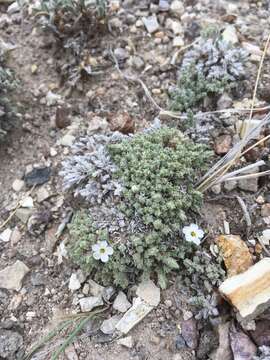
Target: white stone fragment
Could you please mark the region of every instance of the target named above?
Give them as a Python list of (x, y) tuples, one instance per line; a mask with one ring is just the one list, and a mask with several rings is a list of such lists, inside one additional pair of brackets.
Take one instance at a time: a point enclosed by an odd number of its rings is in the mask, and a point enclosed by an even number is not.
[(100, 328), (101, 331), (105, 334), (110, 335), (114, 333), (115, 329), (117, 324), (121, 318), (121, 316), (117, 315), (115, 315), (108, 319), (104, 320)]
[[(9, 228), (6, 229), (2, 232), (0, 234), (0, 241), (7, 242), (9, 242), (12, 234), (12, 230)], [(1, 287), (1, 283), (0, 285)]]
[(155, 307), (151, 306), (144, 301), (140, 298), (139, 297), (134, 299), (134, 301), (133, 306), (129, 309), (118, 323), (117, 322), (116, 329), (119, 331), (124, 334), (126, 334), (137, 324), (151, 312), (154, 308)]
[(228, 25), (225, 29), (222, 34), (222, 38), (224, 41), (233, 45), (237, 44), (239, 41), (236, 29), (234, 25)]
[(78, 290), (79, 288), (80, 290), (81, 285), (80, 281), (78, 279), (76, 274), (74, 273), (73, 273), (70, 278), (69, 283), (69, 290), (74, 291)]
[(33, 200), (31, 196), (28, 196), (24, 198), (20, 201), (20, 206), (24, 208), (33, 208), (34, 204)]
[(24, 185), (24, 181), (19, 179), (15, 179), (13, 183), (12, 184), (12, 189), (17, 192), (21, 191)]
[(63, 146), (67, 147), (71, 147), (73, 144), (75, 140), (75, 136), (73, 135), (67, 134), (63, 136), (60, 140), (60, 144)]
[(131, 307), (131, 303), (127, 300), (127, 297), (121, 290), (115, 299), (113, 304), (113, 308), (118, 311), (124, 313)]
[(261, 235), (260, 239), (264, 245), (269, 245), (270, 243), (270, 229), (267, 229), (262, 232), (262, 237)]
[(155, 307), (156, 306), (159, 304), (160, 300), (160, 289), (155, 285), (153, 281), (149, 279), (140, 283), (137, 289), (136, 294), (138, 296), (147, 303), (151, 306)]
[(103, 301), (101, 297), (87, 297), (79, 300), (79, 302), (81, 309), (82, 312), (88, 312), (95, 308), (96, 307), (103, 305)]
[(156, 15), (153, 15), (146, 18), (145, 16), (142, 20), (148, 32), (151, 34), (155, 32), (159, 29), (159, 26)]
[(134, 344), (133, 343), (133, 338), (130, 336), (122, 338), (121, 338), (116, 342), (120, 345), (130, 349), (132, 348)]
[(268, 307), (270, 303), (270, 257), (261, 260), (246, 271), (238, 275), (229, 278), (223, 282), (219, 288), (220, 293), (239, 311), (241, 317), (250, 319), (254, 318)]

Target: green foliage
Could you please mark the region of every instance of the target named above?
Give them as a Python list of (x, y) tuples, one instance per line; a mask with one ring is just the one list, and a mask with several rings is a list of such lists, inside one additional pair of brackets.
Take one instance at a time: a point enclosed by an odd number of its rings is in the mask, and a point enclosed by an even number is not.
[[(106, 284), (113, 283), (124, 288), (129, 284), (134, 282), (140, 277), (155, 277), (163, 289), (167, 286), (168, 274), (180, 268), (184, 259), (193, 253), (194, 246), (180, 238), (180, 229), (188, 220), (192, 213), (199, 209), (202, 199), (202, 194), (195, 190), (194, 184), (199, 173), (206, 166), (206, 162), (210, 155), (205, 146), (195, 144), (183, 137), (182, 133), (175, 129), (163, 128), (151, 132), (146, 132), (108, 146), (109, 153), (118, 170), (115, 174), (115, 179), (123, 183), (123, 192), (118, 208), (124, 215), (127, 224), (134, 223), (134, 228), (126, 226), (124, 231), (114, 232), (109, 232), (106, 227), (100, 227), (100, 222), (96, 221), (86, 213), (77, 213), (72, 222), (70, 229), (72, 239), (71, 250), (72, 258), (78, 264), (97, 281)], [(103, 263), (94, 259), (91, 248), (93, 244), (105, 240), (112, 246), (114, 251), (108, 262)]]
[(191, 49), (184, 54), (180, 68), (179, 76), (177, 84), (174, 90), (171, 94), (171, 106), (172, 110), (181, 112), (190, 110), (197, 105), (207, 96), (222, 94), (224, 91), (229, 90), (232, 86), (236, 87), (240, 80), (244, 79), (246, 75), (245, 65), (248, 55), (246, 51), (242, 48), (233, 46), (230, 42), (224, 39), (220, 30), (216, 27), (211, 26), (203, 30), (201, 36)]
[(222, 265), (222, 257), (213, 257), (206, 252), (199, 249), (192, 257), (184, 259), (183, 264), (182, 278), (183, 282), (183, 286), (187, 286), (192, 295), (189, 300), (189, 302), (197, 311), (196, 319), (197, 318), (209, 319), (207, 318), (218, 316), (219, 312), (217, 306), (217, 298), (215, 295), (214, 290), (218, 288), (220, 284), (224, 281), (226, 273)]
[(206, 290), (206, 292), (210, 293), (213, 287), (218, 287), (225, 278), (225, 270), (221, 266), (222, 259), (220, 258), (213, 259), (213, 257), (202, 251), (198, 251), (191, 259), (186, 259), (182, 262), (185, 268), (185, 272), (186, 276), (185, 280), (193, 289), (197, 290), (202, 288)]
[(161, 235), (166, 236), (173, 234), (187, 221), (187, 215), (190, 210), (195, 211), (199, 208), (202, 198), (202, 194), (196, 190), (194, 186), (198, 172), (206, 167), (206, 161), (209, 157), (210, 153), (204, 145), (196, 144), (184, 138), (181, 132), (175, 129), (163, 128), (152, 133), (146, 133), (137, 135), (131, 141), (127, 140), (109, 146), (109, 151), (113, 160), (119, 169), (117, 176), (121, 178), (124, 184), (124, 196), (127, 203), (123, 210), (127, 216), (140, 216), (144, 224)]
[(176, 111), (182, 112), (187, 111), (192, 108), (209, 95), (215, 95), (222, 94), (226, 89), (230, 88), (230, 84), (229, 77), (224, 76), (222, 79), (213, 79), (209, 80), (202, 72), (198, 72), (194, 64), (191, 64), (188, 68), (181, 71), (177, 86), (175, 90), (171, 95), (171, 110)]

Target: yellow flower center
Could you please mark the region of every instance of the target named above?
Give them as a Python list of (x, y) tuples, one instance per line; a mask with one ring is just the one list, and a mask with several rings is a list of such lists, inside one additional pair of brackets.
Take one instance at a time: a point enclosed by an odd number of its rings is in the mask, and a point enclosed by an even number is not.
[(105, 252), (105, 248), (101, 248), (100, 251), (100, 253), (104, 254)]
[(192, 231), (191, 234), (192, 237), (196, 237), (196, 232), (194, 231)]

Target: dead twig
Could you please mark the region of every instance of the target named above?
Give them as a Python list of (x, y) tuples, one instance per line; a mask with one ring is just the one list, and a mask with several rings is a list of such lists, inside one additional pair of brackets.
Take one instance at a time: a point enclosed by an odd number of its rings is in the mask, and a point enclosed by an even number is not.
[(241, 197), (237, 195), (236, 198), (238, 202), (242, 209), (243, 213), (247, 226), (247, 233), (249, 232), (249, 228), (250, 229), (252, 224), (250, 215), (248, 211), (247, 207), (245, 203)]
[(268, 256), (270, 256), (270, 252), (269, 251), (266, 247), (263, 242), (260, 238), (260, 236), (258, 236), (257, 239), (265, 252)]
[(25, 197), (20, 198), (16, 204), (14, 209), (10, 214), (6, 220), (0, 225), (0, 230), (6, 226), (16, 213), (17, 209), (21, 206), (21, 202), (27, 197), (31, 194), (35, 187), (35, 185), (26, 193)]

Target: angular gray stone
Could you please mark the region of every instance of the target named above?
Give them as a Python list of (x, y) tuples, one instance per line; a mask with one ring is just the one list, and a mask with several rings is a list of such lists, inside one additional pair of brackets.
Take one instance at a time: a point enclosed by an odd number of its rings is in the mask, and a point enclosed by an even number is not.
[(127, 297), (121, 290), (115, 299), (113, 304), (113, 308), (118, 311), (124, 313), (131, 307), (131, 303), (127, 300)]
[(96, 307), (103, 305), (103, 301), (101, 297), (99, 296), (97, 297), (88, 297), (80, 299), (79, 302), (81, 309), (82, 312), (88, 312), (95, 308)]
[(69, 283), (69, 290), (74, 291), (78, 290), (79, 288), (80, 290), (81, 284), (76, 274), (74, 273), (73, 273), (70, 278)]
[(119, 345), (129, 348), (130, 350), (133, 346), (134, 345), (133, 340), (131, 336), (126, 337), (122, 338), (120, 338), (117, 342)]
[(67, 147), (71, 147), (73, 144), (75, 140), (75, 136), (70, 134), (67, 134), (63, 136), (60, 140), (60, 144), (63, 146)]
[(217, 102), (217, 109), (220, 110), (227, 109), (232, 107), (233, 102), (232, 98), (227, 94), (229, 93), (223, 93)]
[(21, 8), (20, 7), (18, 3), (17, 2), (16, 0), (15, 2), (14, 2), (10, 5), (9, 6), (7, 10), (7, 14), (11, 15), (12, 14), (19, 12)]
[(24, 186), (24, 181), (19, 179), (15, 179), (13, 183), (12, 184), (12, 189), (17, 192), (21, 191)]
[(258, 191), (258, 178), (250, 178), (248, 179), (242, 179), (238, 181), (238, 187), (242, 190), (248, 191), (250, 192), (254, 192), (254, 193)]
[(18, 208), (15, 213), (16, 217), (20, 220), (25, 224), (27, 223), (30, 217), (33, 213), (33, 209), (27, 208)]
[(9, 290), (14, 290), (18, 291), (21, 289), (22, 285), (22, 281), (24, 277), (30, 270), (24, 263), (19, 260), (18, 260), (12, 265), (8, 266), (2, 270), (0, 272), (0, 288), (3, 288)]
[(171, 14), (179, 18), (182, 16), (185, 11), (185, 9), (182, 1), (178, 0), (174, 0), (171, 5), (170, 8), (170, 10)]
[(159, 29), (159, 23), (158, 23), (156, 15), (153, 15), (146, 18), (145, 16), (142, 20), (148, 32), (151, 34), (155, 32)]
[(152, 280), (147, 280), (141, 283), (140, 283), (137, 289), (136, 294), (138, 296), (151, 306), (155, 306), (154, 307), (158, 305), (160, 301), (160, 289), (154, 284)]
[(116, 328), (116, 326), (120, 320), (122, 316), (116, 315), (108, 319), (103, 321), (102, 325), (101, 325), (100, 329), (104, 334), (109, 335), (113, 334)]
[(162, 11), (167, 11), (171, 8), (170, 7), (168, 0), (159, 0), (159, 10)]
[(12, 230), (9, 228), (6, 229), (2, 232), (0, 234), (0, 241), (7, 242), (9, 242), (12, 234)]
[(89, 289), (89, 293), (92, 295), (98, 297), (96, 296), (102, 295), (105, 289), (105, 288), (94, 281), (95, 280), (89, 279), (88, 282), (90, 288)]
[(4, 359), (11, 360), (16, 358), (16, 353), (23, 344), (23, 340), (22, 336), (18, 333), (13, 331), (4, 329), (0, 329), (0, 359)]

